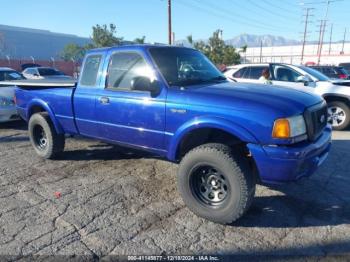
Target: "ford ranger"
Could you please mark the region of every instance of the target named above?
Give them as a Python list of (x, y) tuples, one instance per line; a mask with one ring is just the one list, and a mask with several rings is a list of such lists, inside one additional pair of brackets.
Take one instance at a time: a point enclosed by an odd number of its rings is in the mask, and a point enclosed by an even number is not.
[(241, 217), (249, 207), (254, 197), (256, 183), (283, 183), (311, 175), (326, 160), (331, 144), (331, 129), (327, 122), (327, 109), (325, 101), (320, 96), (275, 85), (264, 89), (256, 84), (229, 83), (214, 65), (200, 52), (191, 48), (148, 45), (134, 45), (91, 50), (85, 56), (80, 77), (77, 83), (61, 81), (44, 83), (36, 81), (18, 81), (15, 98), (19, 115), (28, 122), (30, 141), (39, 157), (52, 159), (63, 152), (65, 144), (65, 135), (80, 135), (128, 147), (144, 150), (178, 164), (178, 188), (185, 203), (197, 215), (219, 223), (231, 223)]

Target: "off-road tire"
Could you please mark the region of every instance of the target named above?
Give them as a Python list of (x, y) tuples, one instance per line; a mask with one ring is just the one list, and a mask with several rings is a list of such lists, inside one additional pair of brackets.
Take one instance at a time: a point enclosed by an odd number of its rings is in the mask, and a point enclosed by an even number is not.
[[(59, 155), (64, 149), (65, 143), (65, 139), (64, 134), (59, 134), (57, 133), (49, 116), (45, 111), (40, 113), (36, 113), (31, 116), (29, 121), (28, 128), (30, 140), (32, 145), (39, 156), (46, 159), (53, 159)], [(46, 141), (45, 145), (40, 145), (40, 142), (38, 142), (38, 131), (36, 130), (40, 130), (44, 132)]]
[[(190, 210), (197, 215), (217, 223), (226, 224), (231, 224), (242, 216), (249, 208), (253, 200), (255, 192), (255, 181), (253, 173), (249, 166), (248, 162), (241, 150), (231, 150), (231, 148), (222, 144), (213, 143), (209, 143), (197, 147), (188, 152), (180, 162), (178, 173), (178, 188), (183, 200)], [(230, 192), (222, 204), (218, 206), (211, 206), (197, 198), (196, 192), (191, 185), (192, 178), (195, 168), (201, 165), (208, 165), (212, 166), (225, 176), (225, 183), (227, 183)]]

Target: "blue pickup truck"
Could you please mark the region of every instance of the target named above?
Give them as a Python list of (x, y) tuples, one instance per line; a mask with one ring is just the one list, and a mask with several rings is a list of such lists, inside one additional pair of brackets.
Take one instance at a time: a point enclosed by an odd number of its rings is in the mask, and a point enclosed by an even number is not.
[(327, 110), (325, 101), (319, 96), (278, 86), (230, 83), (202, 53), (191, 48), (148, 45), (135, 45), (91, 50), (85, 56), (80, 77), (78, 83), (24, 81), (16, 83), (15, 99), (20, 116), (28, 122), (30, 140), (38, 156), (52, 159), (63, 152), (65, 144), (65, 135), (79, 135), (151, 152), (179, 165), (178, 172), (178, 187), (185, 203), (197, 215), (219, 223), (231, 223), (241, 217), (253, 201), (256, 183), (278, 183), (292, 181), (312, 174), (327, 157), (331, 143), (331, 129), (327, 123)]

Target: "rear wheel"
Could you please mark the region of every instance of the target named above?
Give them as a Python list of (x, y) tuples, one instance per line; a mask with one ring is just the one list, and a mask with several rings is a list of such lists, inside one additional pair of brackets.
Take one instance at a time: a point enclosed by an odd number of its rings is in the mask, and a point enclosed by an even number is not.
[(241, 217), (249, 207), (253, 199), (255, 191), (255, 180), (246, 160), (239, 152), (232, 152), (230, 148), (221, 144), (210, 143), (197, 147), (186, 154), (180, 164), (178, 176), (178, 187), (184, 201), (191, 211), (198, 215), (214, 222), (225, 224), (231, 223)]
[(28, 127), (30, 140), (32, 145), (39, 156), (43, 158), (50, 159), (55, 158), (58, 154), (64, 150), (65, 142), (65, 138), (63, 134), (57, 134), (57, 133), (47, 113), (37, 113), (32, 115), (29, 121)]
[(350, 110), (348, 106), (344, 103), (342, 102), (334, 101), (328, 103), (328, 122), (333, 126), (331, 127), (335, 130), (343, 130), (347, 128), (349, 126), (350, 122)]

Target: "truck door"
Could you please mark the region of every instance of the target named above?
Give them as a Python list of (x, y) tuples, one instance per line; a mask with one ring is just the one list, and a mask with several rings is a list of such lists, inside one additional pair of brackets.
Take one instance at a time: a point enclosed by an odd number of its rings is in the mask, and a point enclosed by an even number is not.
[(95, 108), (96, 93), (99, 88), (99, 73), (102, 69), (103, 53), (92, 53), (87, 55), (84, 61), (83, 66), (82, 72), (80, 76), (79, 82), (75, 91), (73, 99), (73, 108), (75, 117), (76, 125), (80, 134), (91, 137), (98, 137), (96, 125), (96, 121)]
[(98, 119), (99, 137), (112, 141), (128, 145), (147, 148), (153, 150), (160, 151), (164, 150), (165, 114), (165, 105), (166, 89), (160, 89), (164, 91), (153, 97), (149, 91), (132, 90), (132, 80), (138, 77), (146, 77), (153, 81), (155, 80), (151, 66), (147, 63), (142, 54), (135, 51), (118, 51), (111, 54), (108, 65), (105, 69), (107, 73), (105, 81), (105, 86), (99, 90), (96, 99), (96, 119)]

